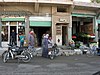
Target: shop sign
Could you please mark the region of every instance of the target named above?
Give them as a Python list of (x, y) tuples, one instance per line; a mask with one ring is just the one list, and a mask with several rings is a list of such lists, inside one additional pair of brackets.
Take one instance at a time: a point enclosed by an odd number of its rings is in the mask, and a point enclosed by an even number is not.
[(51, 21), (51, 17), (46, 17), (36, 16), (32, 16), (34, 17), (29, 17), (29, 21)]
[(60, 18), (59, 21), (61, 22), (65, 22), (66, 20), (62, 18)]

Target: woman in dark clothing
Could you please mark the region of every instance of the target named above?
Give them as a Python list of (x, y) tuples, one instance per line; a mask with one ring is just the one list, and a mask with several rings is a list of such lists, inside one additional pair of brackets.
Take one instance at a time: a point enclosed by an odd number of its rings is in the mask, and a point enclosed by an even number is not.
[(42, 43), (43, 47), (42, 56), (44, 57), (48, 57), (48, 38), (49, 34), (46, 34), (43, 38)]

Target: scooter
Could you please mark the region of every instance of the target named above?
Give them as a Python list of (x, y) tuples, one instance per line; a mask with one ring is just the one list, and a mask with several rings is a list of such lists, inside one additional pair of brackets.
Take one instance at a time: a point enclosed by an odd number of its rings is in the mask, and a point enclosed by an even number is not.
[(20, 47), (8, 44), (8, 50), (4, 51), (3, 55), (2, 53), (2, 59), (4, 63), (5, 61), (5, 63), (10, 59), (15, 59), (22, 60), (24, 62), (29, 62), (31, 60), (31, 56), (29, 52), (28, 53), (27, 48)]
[(54, 59), (57, 55), (59, 52), (59, 47), (58, 49), (57, 44), (54, 44), (54, 45), (50, 51), (49, 49), (48, 55), (50, 59)]

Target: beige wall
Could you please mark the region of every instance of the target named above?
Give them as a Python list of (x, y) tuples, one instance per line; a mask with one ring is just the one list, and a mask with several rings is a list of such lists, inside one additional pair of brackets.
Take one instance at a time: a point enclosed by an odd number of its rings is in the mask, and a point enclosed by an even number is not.
[(47, 13), (51, 14), (52, 9), (51, 11), (52, 7), (50, 6), (40, 6), (39, 8), (39, 12), (42, 13)]
[(29, 6), (24, 5), (26, 6), (21, 6), (17, 5), (13, 6), (9, 5), (11, 6), (6, 6), (0, 7), (0, 11), (4, 11), (2, 10), (7, 11), (27, 11), (34, 12), (34, 7), (29, 5)]
[[(62, 12), (57, 12), (57, 7), (52, 7), (52, 37), (55, 44), (57, 39), (56, 36), (56, 24), (58, 23), (65, 23), (68, 28), (67, 29), (69, 32), (69, 27), (73, 26), (71, 24), (73, 23), (69, 23), (72, 21), (70, 17), (71, 17), (71, 13), (70, 12), (60, 13)], [(62, 32), (60, 36), (61, 38), (62, 40)], [(70, 35), (71, 37), (71, 34), (68, 34), (68, 37), (69, 38)], [(63, 25), (64, 24), (62, 24), (62, 25)], [(62, 31), (62, 30), (61, 29), (61, 31)], [(71, 31), (71, 30), (70, 29), (70, 31)], [(68, 32), (67, 31), (67, 33), (68, 33)], [(68, 40), (68, 39), (67, 39), (67, 40)]]
[(0, 0), (0, 2), (32, 2), (45, 3), (58, 3), (63, 4), (61, 3), (66, 4), (72, 4), (73, 3), (72, 0)]
[(34, 16), (34, 13), (39, 13), (44, 14), (48, 13), (51, 14), (51, 7), (49, 6), (45, 6), (47, 7), (43, 6), (41, 7), (40, 5), (39, 10), (39, 12), (35, 12), (35, 8), (34, 5), (24, 5), (20, 6), (6, 6), (0, 7), (0, 11), (28, 11), (32, 13)]

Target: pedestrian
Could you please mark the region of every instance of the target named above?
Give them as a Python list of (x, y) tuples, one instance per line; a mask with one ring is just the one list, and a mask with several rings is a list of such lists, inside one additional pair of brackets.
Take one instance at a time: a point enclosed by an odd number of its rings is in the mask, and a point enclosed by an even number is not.
[(13, 30), (12, 29), (10, 40), (11, 38), (11, 45), (16, 45), (16, 37), (17, 33)]
[(25, 37), (23, 33), (20, 33), (19, 37), (20, 41), (20, 47), (23, 47), (24, 45), (24, 41)]
[(28, 48), (32, 48), (30, 49), (34, 48), (34, 31), (30, 31), (28, 37)]
[(51, 49), (53, 45), (52, 38), (53, 37), (49, 37), (48, 40), (48, 49)]
[(44, 42), (45, 34), (43, 34), (42, 37), (42, 55), (44, 58), (44, 54), (45, 46)]
[(48, 40), (49, 34), (45, 34), (42, 41), (43, 47), (42, 56), (47, 58), (48, 56)]

